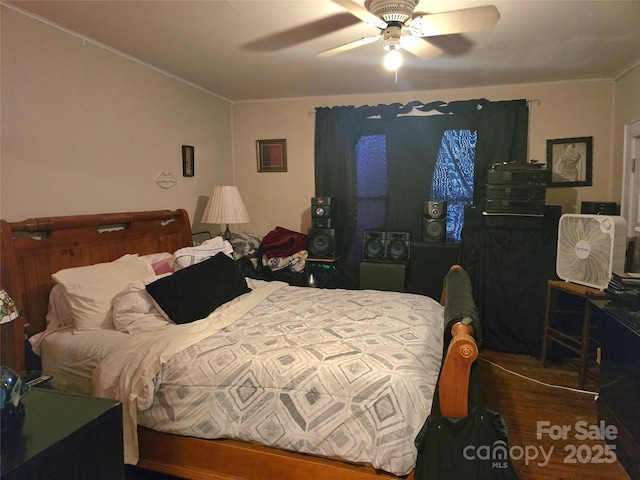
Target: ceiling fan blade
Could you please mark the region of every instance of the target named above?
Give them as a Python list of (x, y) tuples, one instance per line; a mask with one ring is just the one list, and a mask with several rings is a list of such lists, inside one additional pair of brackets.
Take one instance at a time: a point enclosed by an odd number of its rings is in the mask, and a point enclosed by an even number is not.
[(416, 56), (424, 60), (428, 60), (442, 54), (442, 49), (424, 38), (414, 36), (409, 34), (405, 34), (400, 39), (400, 44), (403, 49)]
[(374, 26), (378, 28), (383, 29), (387, 27), (387, 23), (373, 14), (368, 10), (361, 5), (351, 0), (331, 0), (335, 3), (339, 5), (348, 12), (358, 18), (362, 21), (370, 25)]
[(358, 19), (346, 12), (337, 14), (312, 22), (257, 39), (249, 42), (242, 45), (241, 48), (253, 51), (275, 51), (284, 49), (322, 36), (339, 30), (355, 24), (359, 23)]
[(355, 41), (321, 52), (316, 55), (319, 57), (325, 57), (334, 55), (340, 53), (362, 46), (372, 43), (380, 39), (382, 35), (374, 35), (376, 36), (365, 37)]
[(473, 43), (468, 38), (461, 34), (456, 34), (454, 35), (448, 35), (424, 37), (420, 39), (430, 44), (434, 47), (439, 49), (451, 56), (457, 56), (462, 55), (470, 51), (473, 47)]
[(444, 35), (486, 30), (492, 28), (499, 20), (500, 14), (496, 7), (492, 5), (476, 7), (433, 14), (417, 14), (411, 21), (409, 28), (414, 35), (422, 37)]

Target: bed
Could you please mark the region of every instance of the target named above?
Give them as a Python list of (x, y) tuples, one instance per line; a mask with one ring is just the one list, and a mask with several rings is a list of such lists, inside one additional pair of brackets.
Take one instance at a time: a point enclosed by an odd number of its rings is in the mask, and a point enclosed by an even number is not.
[[(78, 267), (112, 266), (153, 264), (154, 255), (189, 250), (193, 240), (187, 212), (180, 210), (70, 216), (30, 219), (20, 222), (2, 222), (2, 285), (14, 298), (23, 312), (20, 318), (2, 330), (2, 363), (26, 371), (24, 332), (42, 352), (43, 368), (63, 379), (68, 390), (117, 398), (124, 403), (126, 460), (146, 468), (188, 478), (319, 478), (336, 479), (411, 478), (416, 456), (413, 440), (427, 417), (437, 382), (442, 413), (454, 418), (466, 416), (469, 369), (477, 354), (472, 327), (459, 322), (463, 317), (455, 312), (456, 294), (446, 306), (420, 295), (369, 291), (316, 289), (238, 278), (223, 253), (168, 274), (156, 270), (135, 272), (137, 287), (153, 297), (155, 307), (178, 317), (186, 307), (179, 300), (196, 292), (204, 277), (223, 272), (234, 279), (215, 284), (219, 305), (206, 318), (196, 312), (178, 325), (160, 321), (159, 327), (136, 329), (137, 319), (126, 324), (129, 330), (115, 330), (112, 325), (83, 324), (80, 320), (51, 332), (47, 325), (53, 286), (61, 284), (69, 296), (74, 282), (86, 288), (86, 277), (65, 277), (66, 272), (88, 271)], [(99, 278), (113, 278), (112, 270), (96, 270)], [(205, 383), (212, 377), (220, 379), (216, 386)], [(454, 281), (447, 290), (457, 289)]]

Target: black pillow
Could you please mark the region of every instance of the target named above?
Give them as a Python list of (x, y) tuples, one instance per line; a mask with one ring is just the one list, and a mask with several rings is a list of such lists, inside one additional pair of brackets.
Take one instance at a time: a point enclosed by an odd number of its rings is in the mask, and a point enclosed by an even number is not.
[(168, 276), (157, 280), (147, 285), (146, 289), (159, 307), (163, 310), (166, 317), (179, 324), (187, 323), (204, 318), (221, 305), (241, 295), (250, 291), (245, 279), (242, 273), (231, 258), (222, 252), (206, 260), (179, 270)]

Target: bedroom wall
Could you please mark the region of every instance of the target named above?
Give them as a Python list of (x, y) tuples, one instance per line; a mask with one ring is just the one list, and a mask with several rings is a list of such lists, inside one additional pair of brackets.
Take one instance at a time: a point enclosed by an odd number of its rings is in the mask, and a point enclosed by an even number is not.
[[(233, 183), (230, 102), (144, 65), (3, 6), (1, 10), (2, 74), (2, 125), (0, 214), (3, 219), (15, 222), (29, 217), (138, 210), (186, 208), (197, 232), (201, 228), (195, 214), (199, 202), (206, 199), (215, 184)], [(184, 143), (195, 146), (195, 177), (182, 177), (181, 147)], [(170, 172), (178, 182), (166, 190), (156, 185), (155, 179), (160, 172)]]
[(614, 96), (613, 155), (613, 185), (617, 192), (616, 198), (620, 197), (622, 193), (622, 184), (624, 152), (624, 129), (625, 125), (635, 121), (640, 120), (640, 65), (637, 66), (625, 74), (615, 83)]
[[(8, 220), (19, 220), (32, 216), (58, 215), (161, 208), (187, 208), (196, 232), (209, 228), (218, 232), (218, 226), (202, 226), (198, 220), (212, 185), (237, 183), (254, 222), (231, 228), (264, 234), (277, 226), (305, 232), (309, 224), (309, 198), (314, 195), (313, 162), (315, 107), (326, 106), (440, 100), (447, 101), (485, 97), (491, 100), (531, 98), (529, 158), (545, 160), (547, 139), (586, 136), (594, 136), (594, 187), (548, 189), (547, 204), (561, 204), (565, 213), (575, 212), (582, 200), (619, 201), (623, 124), (640, 116), (640, 70), (634, 70), (616, 83), (607, 80), (389, 94), (287, 99), (278, 101), (230, 102), (153, 69), (2, 6), (2, 40), (0, 216)], [(256, 139), (287, 138), (288, 173), (257, 173), (255, 143)], [(196, 146), (196, 177), (181, 177), (180, 145), (189, 144)], [(161, 171), (173, 172), (177, 186), (164, 191), (153, 182)]]
[[(419, 100), (425, 102), (438, 100), (451, 101), (485, 97), (490, 100), (505, 100), (525, 98), (533, 101), (530, 105), (530, 127), (529, 158), (546, 161), (546, 139), (593, 136), (594, 153), (593, 172), (594, 183), (592, 187), (568, 188), (549, 188), (547, 194), (547, 204), (563, 205), (563, 213), (576, 213), (582, 200), (607, 201), (619, 201), (620, 191), (619, 179), (611, 171), (621, 166), (612, 161), (613, 81), (594, 81), (477, 88), (359, 96), (304, 98), (275, 101), (235, 102), (233, 108), (234, 154), (237, 184), (243, 196), (253, 222), (243, 226), (244, 230), (265, 234), (277, 225), (305, 233), (310, 223), (310, 199), (314, 194), (314, 109), (321, 106), (356, 105), (401, 102)], [(285, 137), (288, 149), (288, 173), (257, 173), (255, 140)]]

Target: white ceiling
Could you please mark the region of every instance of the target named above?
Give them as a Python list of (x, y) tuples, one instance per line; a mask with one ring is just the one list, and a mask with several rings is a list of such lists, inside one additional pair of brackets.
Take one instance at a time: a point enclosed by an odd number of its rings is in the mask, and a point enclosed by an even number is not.
[[(395, 73), (384, 70), (381, 64), (384, 52), (379, 42), (326, 58), (315, 56), (321, 51), (378, 33), (378, 29), (360, 22), (331, 0), (259, 0), (71, 1), (2, 1), (129, 55), (232, 101), (328, 95), (357, 94), (596, 79), (613, 79), (640, 63), (640, 0), (579, 1), (529, 0), (474, 1), (458, 0), (421, 0), (415, 11), (432, 13), (493, 3), (502, 17), (490, 31), (464, 34), (473, 46), (465, 52), (456, 55), (444, 54), (426, 61), (407, 54), (396, 79)], [(313, 29), (339, 24), (351, 25), (298, 44), (269, 51), (252, 49), (249, 43), (289, 30), (306, 38)]]

